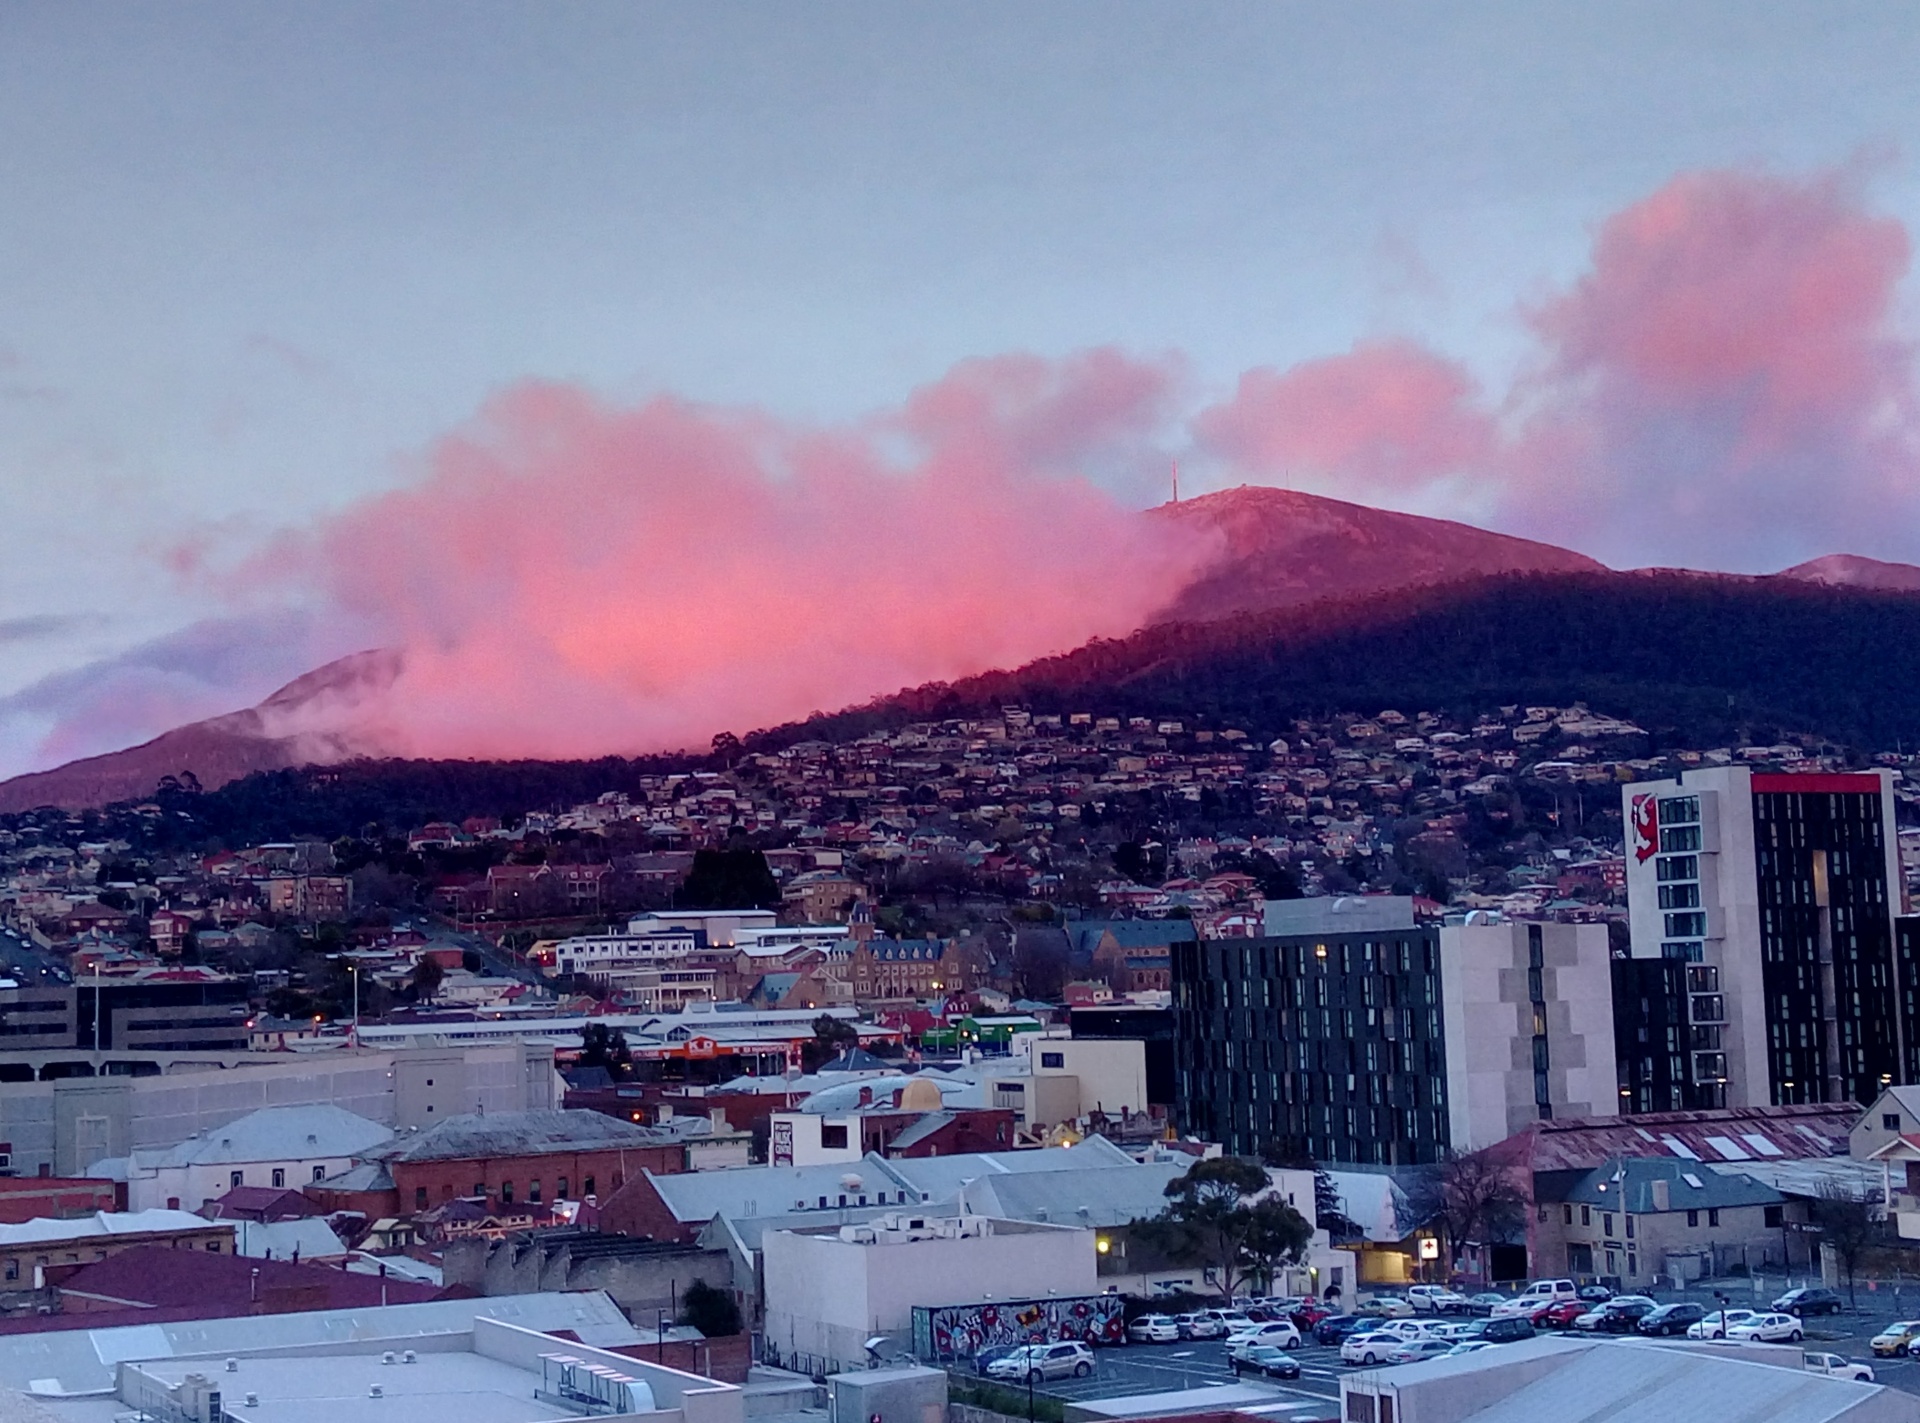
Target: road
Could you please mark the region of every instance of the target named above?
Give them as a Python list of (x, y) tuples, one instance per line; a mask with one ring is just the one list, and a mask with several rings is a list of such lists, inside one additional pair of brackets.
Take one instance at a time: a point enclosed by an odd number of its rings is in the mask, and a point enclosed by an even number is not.
[(70, 981), (68, 971), (58, 956), (41, 949), (11, 928), (0, 927), (0, 967), (24, 987), (64, 984)]

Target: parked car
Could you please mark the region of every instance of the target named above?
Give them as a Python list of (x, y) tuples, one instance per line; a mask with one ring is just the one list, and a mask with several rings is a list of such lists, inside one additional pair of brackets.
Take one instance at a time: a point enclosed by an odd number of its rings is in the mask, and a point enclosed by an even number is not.
[(1603, 1303), (1614, 1297), (1614, 1291), (1605, 1285), (1594, 1283), (1578, 1288), (1577, 1297), (1582, 1300), (1591, 1303)]
[(987, 1375), (992, 1365), (996, 1362), (1021, 1351), (1027, 1347), (1026, 1345), (995, 1345), (982, 1348), (973, 1357), (973, 1365), (978, 1374)]
[(1578, 1302), (1578, 1290), (1571, 1279), (1549, 1279), (1532, 1282), (1517, 1296), (1493, 1310), (1495, 1315), (1510, 1314), (1531, 1317), (1537, 1310), (1546, 1305), (1564, 1302)]
[(1325, 1346), (1341, 1345), (1352, 1334), (1369, 1330), (1379, 1322), (1373, 1318), (1351, 1314), (1336, 1314), (1321, 1320), (1312, 1328), (1316, 1343)]
[(1589, 1311), (1589, 1306), (1584, 1302), (1577, 1300), (1563, 1300), (1537, 1307), (1531, 1316), (1503, 1314), (1497, 1311), (1489, 1321), (1513, 1318), (1523, 1319), (1537, 1329), (1565, 1329), (1573, 1327), (1575, 1321)]
[(1260, 1346), (1229, 1357), (1229, 1362), (1236, 1376), (1251, 1372), (1267, 1377), (1286, 1379), (1298, 1379), (1301, 1375), (1301, 1367), (1293, 1357), (1281, 1349), (1268, 1346)]
[(1287, 1349), (1301, 1347), (1301, 1336), (1299, 1330), (1289, 1321), (1275, 1321), (1270, 1323), (1252, 1325), (1228, 1336), (1227, 1345), (1230, 1354), (1236, 1347), (1241, 1349), (1263, 1346)]
[(1820, 1352), (1807, 1352), (1804, 1357), (1804, 1366), (1807, 1371), (1818, 1374), (1869, 1383), (1875, 1382), (1875, 1373), (1870, 1365), (1862, 1361), (1851, 1360), (1836, 1354)]
[(1893, 1322), (1869, 1341), (1870, 1352), (1880, 1357), (1898, 1357), (1908, 1355), (1911, 1341), (1920, 1334), (1920, 1320), (1906, 1320)]
[(1842, 1312), (1845, 1304), (1836, 1292), (1821, 1287), (1804, 1287), (1791, 1290), (1773, 1301), (1771, 1307), (1776, 1312), (1790, 1313), (1803, 1318), (1821, 1314), (1836, 1315)]
[(1416, 1311), (1438, 1313), (1452, 1313), (1463, 1309), (1468, 1302), (1465, 1296), (1442, 1285), (1412, 1285), (1407, 1291), (1407, 1298)]
[(1417, 1362), (1449, 1353), (1456, 1341), (1431, 1337), (1427, 1337), (1404, 1342), (1390, 1351), (1385, 1362), (1391, 1364), (1400, 1364)]
[(1343, 1363), (1370, 1366), (1384, 1362), (1389, 1354), (1406, 1341), (1395, 1335), (1377, 1332), (1370, 1332), (1349, 1337), (1341, 1347), (1341, 1359)]
[(1288, 1311), (1287, 1316), (1294, 1324), (1304, 1332), (1313, 1328), (1322, 1320), (1333, 1315), (1337, 1312), (1322, 1302), (1307, 1300)]
[(1095, 1371), (1095, 1360), (1091, 1349), (1086, 1343), (1071, 1341), (1026, 1346), (991, 1364), (988, 1370), (989, 1377), (1037, 1382), (1066, 1377), (1087, 1377)]
[(1375, 1295), (1357, 1308), (1360, 1314), (1370, 1314), (1384, 1318), (1410, 1318), (1415, 1312), (1414, 1307), (1407, 1299), (1390, 1295)]
[(1487, 1321), (1476, 1320), (1447, 1323), (1437, 1323), (1430, 1326), (1430, 1336), (1456, 1341), (1468, 1338), (1477, 1338), (1484, 1329)]
[(1238, 1309), (1210, 1309), (1195, 1312), (1199, 1316), (1212, 1320), (1220, 1327), (1220, 1334), (1210, 1337), (1223, 1337), (1251, 1326), (1254, 1322)]
[(1642, 1317), (1637, 1324), (1638, 1333), (1653, 1336), (1684, 1335), (1688, 1327), (1699, 1322), (1705, 1314), (1704, 1306), (1691, 1302), (1678, 1302), (1660, 1306)]
[(1527, 1319), (1515, 1317), (1508, 1317), (1477, 1322), (1475, 1339), (1488, 1344), (1510, 1343), (1534, 1337), (1536, 1332), (1534, 1325)]
[(1181, 1336), (1179, 1326), (1172, 1317), (1161, 1315), (1146, 1315), (1138, 1318), (1127, 1327), (1127, 1335), (1130, 1341), (1138, 1343), (1158, 1343), (1177, 1342)]
[(1658, 1308), (1657, 1302), (1647, 1297), (1620, 1295), (1613, 1298), (1577, 1318), (1573, 1325), (1577, 1330), (1613, 1333), (1632, 1333), (1640, 1320)]
[(1716, 1310), (1703, 1316), (1700, 1321), (1688, 1327), (1686, 1337), (1690, 1339), (1706, 1339), (1725, 1338), (1729, 1328), (1755, 1317), (1755, 1311), (1743, 1309)]
[(1467, 1312), (1487, 1317), (1496, 1309), (1511, 1302), (1508, 1296), (1495, 1292), (1483, 1292), (1469, 1296), (1467, 1302)]
[(1226, 1329), (1217, 1317), (1218, 1311), (1201, 1311), (1174, 1316), (1183, 1339), (1207, 1340), (1225, 1337)]
[(1450, 1357), (1468, 1354), (1492, 1347), (1488, 1341), (1475, 1339), (1462, 1341), (1454, 1344), (1443, 1357)]
[(1798, 1343), (1804, 1338), (1804, 1326), (1797, 1316), (1771, 1311), (1728, 1326), (1725, 1335), (1728, 1340), (1779, 1343)]

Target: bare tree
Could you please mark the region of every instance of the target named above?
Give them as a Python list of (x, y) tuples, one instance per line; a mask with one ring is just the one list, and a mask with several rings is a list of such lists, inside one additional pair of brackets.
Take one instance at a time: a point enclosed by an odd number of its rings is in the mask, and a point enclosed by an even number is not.
[(1821, 1235), (1823, 1245), (1831, 1247), (1847, 1281), (1850, 1307), (1858, 1308), (1855, 1293), (1855, 1273), (1865, 1252), (1880, 1241), (1883, 1229), (1870, 1202), (1849, 1193), (1835, 1183), (1825, 1183), (1811, 1208), (1812, 1221)]
[(1413, 1193), (1413, 1206), (1422, 1217), (1438, 1226), (1445, 1243), (1449, 1267), (1457, 1267), (1461, 1254), (1468, 1246), (1492, 1244), (1524, 1225), (1526, 1196), (1515, 1182), (1511, 1166), (1487, 1152), (1463, 1153), (1449, 1151), (1423, 1178)]

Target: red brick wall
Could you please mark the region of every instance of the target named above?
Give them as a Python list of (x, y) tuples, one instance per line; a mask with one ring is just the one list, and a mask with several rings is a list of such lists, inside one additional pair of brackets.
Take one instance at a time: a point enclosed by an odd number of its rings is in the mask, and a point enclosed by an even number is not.
[(635, 1176), (615, 1195), (602, 1201), (599, 1226), (603, 1231), (667, 1241), (692, 1242), (707, 1222), (684, 1224), (675, 1218), (651, 1183), (643, 1176)]
[(38, 1218), (72, 1218), (116, 1209), (115, 1183), (102, 1180), (26, 1177), (22, 1178), (0, 1178), (0, 1223), (17, 1224)]
[(426, 1190), (425, 1205), (432, 1208), (452, 1199), (472, 1196), (479, 1185), (491, 1201), (505, 1199), (504, 1187), (511, 1186), (511, 1200), (516, 1206), (533, 1203), (532, 1185), (537, 1180), (541, 1205), (562, 1198), (561, 1181), (565, 1179), (565, 1198), (578, 1199), (586, 1193), (588, 1179), (602, 1202), (645, 1169), (664, 1174), (686, 1170), (685, 1147), (667, 1145), (584, 1152), (559, 1152), (520, 1157), (393, 1163), (393, 1173), (403, 1214), (421, 1209), (419, 1191)]

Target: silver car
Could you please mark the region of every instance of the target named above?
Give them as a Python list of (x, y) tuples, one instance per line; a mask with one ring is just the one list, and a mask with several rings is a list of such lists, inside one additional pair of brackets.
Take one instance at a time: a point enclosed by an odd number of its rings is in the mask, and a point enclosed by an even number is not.
[(1081, 1341), (1030, 1345), (992, 1363), (988, 1370), (989, 1377), (1037, 1382), (1066, 1377), (1087, 1377), (1095, 1371), (1095, 1360), (1091, 1348)]

